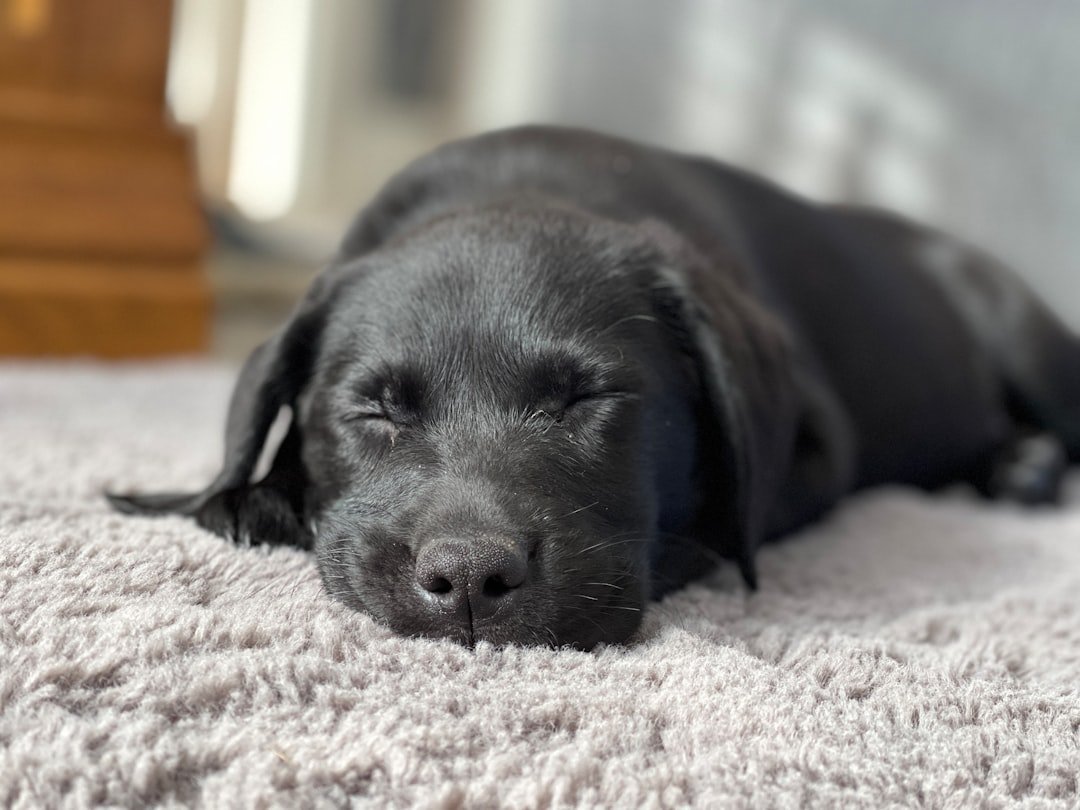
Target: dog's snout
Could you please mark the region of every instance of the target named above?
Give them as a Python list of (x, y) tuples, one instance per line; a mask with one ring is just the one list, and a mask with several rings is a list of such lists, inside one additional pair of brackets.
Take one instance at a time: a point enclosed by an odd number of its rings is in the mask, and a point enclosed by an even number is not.
[(434, 606), (453, 615), (456, 620), (475, 624), (509, 605), (527, 578), (528, 568), (526, 556), (512, 542), (483, 538), (469, 539), (440, 539), (430, 543), (418, 554), (415, 572), (416, 580)]

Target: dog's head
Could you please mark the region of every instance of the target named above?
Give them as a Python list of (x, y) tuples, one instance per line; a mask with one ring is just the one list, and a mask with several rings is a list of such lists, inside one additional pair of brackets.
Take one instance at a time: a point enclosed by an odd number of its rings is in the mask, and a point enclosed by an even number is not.
[[(225, 468), (208, 490), (193, 496), (137, 496), (115, 501), (131, 511), (185, 511), (221, 533), (312, 544), (329, 593), (407, 635), (447, 636), (462, 642), (592, 645), (625, 640), (635, 631), (648, 597), (699, 572), (709, 548), (738, 560), (749, 580), (765, 502), (777, 482), (773, 451), (788, 441), (781, 412), (790, 406), (778, 331), (723, 276), (696, 265), (702, 261), (676, 235), (658, 225), (625, 226), (559, 207), (508, 207), (448, 216), (360, 258), (338, 262), (317, 281), (287, 327), (252, 355), (240, 376), (228, 418)], [(268, 479), (252, 483), (251, 476), (271, 424), (282, 407), (291, 407), (293, 425)]]

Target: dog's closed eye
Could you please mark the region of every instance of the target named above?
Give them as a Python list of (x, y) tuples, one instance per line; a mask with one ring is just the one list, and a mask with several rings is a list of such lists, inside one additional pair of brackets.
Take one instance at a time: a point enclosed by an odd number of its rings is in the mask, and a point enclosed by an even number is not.
[(361, 421), (397, 423), (393, 409), (389, 408), (380, 400), (367, 400), (351, 404), (344, 418), (349, 421)]
[(393, 429), (395, 433), (402, 429), (415, 425), (418, 415), (415, 410), (403, 406), (392, 398), (362, 398), (350, 401), (343, 410), (342, 417), (344, 421), (351, 423)]
[(353, 381), (337, 394), (339, 416), (345, 422), (380, 424), (401, 428), (416, 424), (422, 416), (424, 397), (420, 387), (409, 374), (402, 372), (386, 371), (361, 380)]
[(535, 409), (535, 413), (555, 423), (562, 423), (576, 416), (586, 414), (590, 408), (600, 405), (608, 404), (619, 400), (632, 398), (632, 394), (621, 391), (589, 391), (548, 398), (539, 404)]

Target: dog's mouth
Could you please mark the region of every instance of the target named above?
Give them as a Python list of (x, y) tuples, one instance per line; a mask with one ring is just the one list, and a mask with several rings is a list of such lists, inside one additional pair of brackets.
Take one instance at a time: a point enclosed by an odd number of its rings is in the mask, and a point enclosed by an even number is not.
[[(640, 624), (646, 603), (647, 579), (632, 559), (612, 553), (619, 545), (607, 541), (573, 549), (570, 544), (546, 543), (531, 552), (502, 537), (440, 538), (414, 553), (403, 543), (345, 543), (324, 537), (319, 544), (320, 571), (329, 594), (375, 619), (400, 635), (448, 639), (472, 648), (477, 645), (563, 647), (590, 650), (600, 644), (621, 644), (630, 639)], [(594, 545), (601, 553), (580, 552)]]
[(619, 600), (578, 590), (564, 598), (555, 599), (553, 590), (533, 595), (535, 602), (548, 603), (545, 609), (537, 609), (536, 604), (508, 605), (495, 615), (478, 618), (473, 614), (427, 617), (427, 623), (417, 632), (415, 615), (409, 616), (403, 621), (397, 616), (377, 617), (400, 634), (449, 639), (470, 648), (482, 643), (499, 647), (516, 646), (559, 648), (566, 647), (588, 651), (601, 644), (621, 644), (630, 639), (640, 624), (644, 608), (644, 604), (624, 604)]

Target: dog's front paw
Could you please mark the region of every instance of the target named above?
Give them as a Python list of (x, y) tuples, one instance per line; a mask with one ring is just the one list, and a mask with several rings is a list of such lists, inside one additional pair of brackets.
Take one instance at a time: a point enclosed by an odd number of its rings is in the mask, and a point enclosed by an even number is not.
[(304, 548), (311, 548), (311, 538), (300, 517), (285, 495), (274, 488), (256, 485), (225, 490), (211, 497), (195, 514), (196, 521), (201, 527), (243, 546), (262, 544), (275, 545), (294, 545)]

